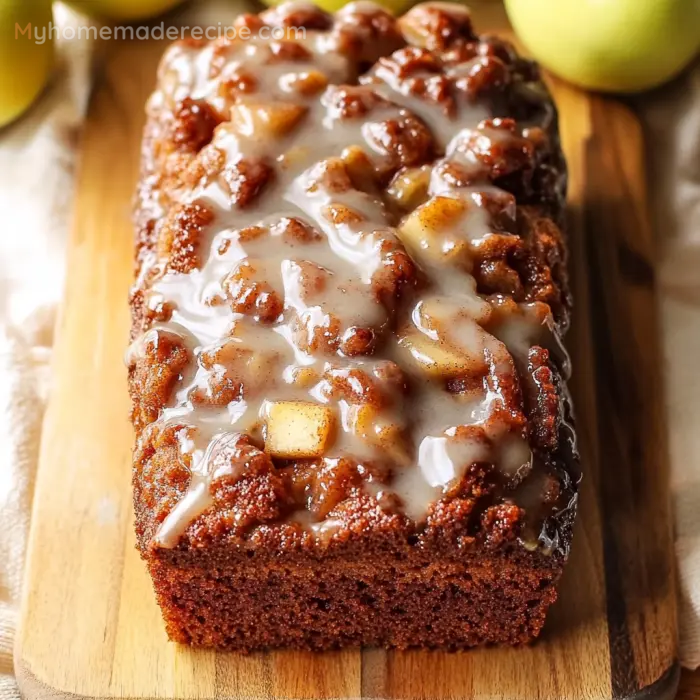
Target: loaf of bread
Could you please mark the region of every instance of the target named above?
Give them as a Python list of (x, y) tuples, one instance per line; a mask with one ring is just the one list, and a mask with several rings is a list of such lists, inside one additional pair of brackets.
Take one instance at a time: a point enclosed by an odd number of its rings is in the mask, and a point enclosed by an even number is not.
[(133, 480), (138, 546), (151, 574), (170, 638), (183, 643), (246, 651), (276, 647), (323, 649), (348, 645), (462, 648), (484, 643), (518, 644), (539, 634), (569, 550), (576, 500), (578, 461), (566, 385), (570, 362), (560, 340), (568, 325), (570, 306), (563, 227), (565, 176), (554, 107), (536, 67), (501, 39), (475, 35), (467, 9), (445, 3), (420, 4), (399, 20), (365, 0), (331, 15), (297, 2), (238, 19), (229, 35), (207, 42), (184, 41), (171, 46), (160, 64), (157, 89), (148, 102), (136, 220), (136, 282), (132, 291), (133, 331), (127, 358), (136, 437)]

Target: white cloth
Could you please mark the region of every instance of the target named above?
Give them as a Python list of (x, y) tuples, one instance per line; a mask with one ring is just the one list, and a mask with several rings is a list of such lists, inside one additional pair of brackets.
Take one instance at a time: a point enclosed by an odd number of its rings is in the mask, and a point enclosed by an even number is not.
[[(12, 648), (42, 420), (48, 385), (55, 313), (63, 290), (65, 241), (70, 218), (77, 139), (90, 83), (89, 67), (90, 43), (84, 40), (62, 43), (59, 48), (59, 66), (50, 89), (20, 123), (0, 132), (0, 211), (3, 215), (0, 236), (0, 422), (5, 437), (0, 445), (0, 700), (14, 700), (19, 697), (12, 673)], [(700, 66), (682, 80), (638, 101), (648, 129), (658, 227), (663, 252), (660, 268), (662, 317), (668, 384), (667, 388), (681, 593), (682, 661), (688, 668), (700, 665), (700, 438), (696, 427), (700, 413), (700, 373), (695, 356), (700, 348), (700, 83)], [(76, 23), (77, 19), (59, 7), (58, 21)], [(211, 16), (224, 21), (220, 9)], [(223, 12), (229, 16), (233, 9), (230, 3)]]
[[(66, 42), (59, 46), (57, 67), (52, 85), (23, 120), (0, 132), (0, 211), (2, 215), (0, 234), (0, 422), (4, 439), (0, 443), (0, 700), (15, 700), (18, 695), (13, 673), (12, 652), (43, 414), (49, 383), (49, 371), (55, 314), (63, 289), (65, 248), (73, 191), (73, 169), (76, 158), (76, 144), (90, 82), (88, 72), (90, 47), (84, 42)], [(63, 22), (77, 23), (78, 19), (59, 8), (56, 16)]]
[(679, 614), (681, 643), (681, 663), (690, 668), (700, 667), (700, 431), (700, 367), (697, 362), (700, 349), (700, 59), (680, 80), (636, 100), (645, 125), (649, 168), (649, 189), (660, 256), (658, 270), (660, 312), (665, 368), (668, 424), (679, 580)]

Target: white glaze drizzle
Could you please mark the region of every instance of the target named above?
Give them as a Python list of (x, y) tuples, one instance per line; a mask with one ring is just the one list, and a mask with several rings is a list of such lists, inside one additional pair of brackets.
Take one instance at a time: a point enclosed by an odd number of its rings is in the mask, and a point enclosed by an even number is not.
[[(376, 163), (383, 157), (369, 124), (406, 115), (406, 109), (419, 116), (435, 135), (451, 134), (458, 123), (462, 129), (445, 144), (445, 161), (458, 162), (462, 168), (478, 167), (470, 150), (462, 148), (465, 134), (490, 115), (482, 104), (461, 104), (456, 115), (447, 115), (440, 107), (402, 93), (389, 72), (372, 89), (393, 103), (373, 110), (367, 120), (338, 121), (328, 107), (335, 88), (329, 88), (323, 98), (302, 102), (309, 111), (304, 125), (280, 140), (275, 182), (248, 211), (232, 206), (220, 182), (206, 182), (182, 196), (181, 202), (201, 202), (212, 208), (217, 219), (209, 253), (200, 269), (184, 274), (170, 272), (151, 285), (150, 304), (167, 301), (175, 306), (171, 321), (155, 326), (134, 341), (126, 356), (130, 366), (142, 359), (147, 343), (156, 343), (160, 333), (176, 333), (191, 353), (198, 358), (227, 336), (246, 347), (264, 348), (270, 359), (263, 392), (254, 391), (223, 409), (197, 409), (192, 400), (193, 391), (207, 391), (208, 371), (200, 366), (183, 381), (158, 421), (194, 427), (196, 437), (180, 447), (191, 459), (192, 478), (186, 493), (160, 526), (155, 539), (160, 546), (173, 548), (190, 523), (213, 504), (211, 454), (243, 431), (259, 436), (270, 401), (284, 400), (328, 402), (322, 379), (302, 388), (292, 382), (301, 366), (321, 375), (332, 366), (362, 367), (379, 361), (375, 359), (350, 360), (306, 351), (289, 325), (289, 313), (295, 314), (306, 328), (322, 326), (332, 313), (344, 327), (367, 324), (382, 333), (390, 317), (373, 296), (371, 282), (381, 263), (381, 246), (396, 237), (381, 197), (351, 188), (340, 192), (324, 184), (320, 166), (327, 166), (349, 147), (359, 147)], [(526, 304), (491, 334), (482, 328), (492, 312), (490, 303), (477, 294), (474, 278), (463, 268), (444, 266), (430, 271), (434, 290), (415, 303), (408, 323), (416, 331), (469, 357), (484, 374), (483, 386), (471, 396), (451, 395), (421, 373), (408, 371), (415, 390), (410, 420), (398, 404), (376, 422), (409, 431), (416, 450), (411, 464), (396, 467), (394, 480), (380, 490), (398, 494), (409, 517), (421, 521), (431, 505), (452, 487), (474, 461), (495, 461), (504, 474), (526, 476), (533, 464), (526, 437), (508, 432), (507, 425), (491, 421), (496, 406), (506, 403), (498, 382), (488, 378), (513, 374), (516, 362), (525, 362), (529, 348), (546, 334), (554, 353), (563, 351), (549, 311)], [(332, 84), (354, 79), (348, 61), (336, 51), (331, 33), (309, 31), (301, 43), (313, 56), (308, 62), (265, 62), (268, 41), (256, 39), (231, 46), (219, 75), (210, 77), (213, 45), (198, 49), (180, 45), (169, 50), (160, 66), (159, 88), (148, 103), (152, 113), (168, 109), (185, 97), (205, 99), (222, 111), (230, 106), (217, 90), (223, 80), (243, 69), (257, 77), (262, 100), (289, 99), (290, 75), (320, 69)], [(232, 313), (225, 301), (224, 279), (238, 263), (249, 260), (262, 265), (265, 280), (283, 297), (285, 313), (269, 328)], [(506, 194), (489, 184), (456, 188), (441, 179), (435, 167), (427, 194), (455, 198), (467, 203), (466, 215), (442, 235), (442, 250), (464, 243), (474, 251), (492, 232), (483, 194)], [(351, 456), (360, 461), (387, 458), (380, 447), (356, 432), (356, 407), (341, 399), (336, 405), (342, 428), (326, 459)], [(225, 154), (227, 161), (264, 155), (270, 148), (252, 123), (232, 127), (229, 123), (217, 128), (212, 144)], [(283, 216), (301, 219), (323, 234), (320, 240), (299, 246), (272, 235), (241, 243), (241, 231), (252, 226), (272, 227)], [(303, 265), (313, 265), (330, 279), (319, 300), (300, 293)], [(402, 353), (390, 334), (381, 353), (404, 366)], [(334, 222), (328, 210), (341, 205), (357, 215), (357, 221)], [(335, 521), (329, 519), (311, 528), (320, 537), (333, 531)], [(369, 13), (375, 5), (365, 1), (352, 7)], [(480, 438), (462, 428), (481, 428)], [(472, 66), (464, 64), (451, 70), (468, 72)], [(502, 134), (490, 129), (489, 138), (500, 138)], [(511, 196), (510, 211), (515, 217), (515, 202)]]

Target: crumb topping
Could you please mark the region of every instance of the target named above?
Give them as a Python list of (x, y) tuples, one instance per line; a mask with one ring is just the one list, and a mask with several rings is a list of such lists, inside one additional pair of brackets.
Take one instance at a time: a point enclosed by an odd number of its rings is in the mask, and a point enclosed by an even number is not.
[[(154, 547), (199, 546), (224, 539), (254, 542), (275, 527), (297, 542), (328, 543), (361, 522), (421, 539), (447, 533), (494, 548), (520, 545), (551, 551), (550, 520), (572, 503), (576, 456), (564, 383), (570, 365), (560, 340), (568, 325), (570, 304), (562, 223), (565, 174), (551, 102), (533, 65), (518, 57), (506, 41), (475, 35), (467, 9), (446, 3), (421, 3), (399, 20), (365, 0), (331, 15), (305, 3), (288, 3), (235, 21), (252, 32), (252, 39), (173, 44), (161, 62), (158, 87), (149, 102), (137, 217), (136, 283), (132, 292), (133, 335), (127, 358), (137, 439), (134, 482), (138, 502), (154, 515), (139, 534)], [(306, 28), (306, 35), (272, 39), (258, 35), (262, 27)]]

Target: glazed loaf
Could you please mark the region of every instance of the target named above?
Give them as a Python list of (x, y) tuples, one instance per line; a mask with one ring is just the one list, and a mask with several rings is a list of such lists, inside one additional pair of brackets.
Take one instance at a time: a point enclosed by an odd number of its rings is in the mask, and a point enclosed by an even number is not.
[(483, 643), (521, 644), (539, 634), (569, 551), (579, 471), (566, 381), (570, 364), (560, 339), (568, 326), (570, 305), (562, 224), (566, 177), (553, 104), (534, 64), (519, 57), (505, 40), (475, 34), (466, 8), (444, 3), (420, 4), (398, 21), (372, 3), (360, 1), (332, 15), (298, 2), (237, 19), (232, 34), (207, 43), (187, 41), (172, 45), (160, 64), (157, 89), (149, 100), (136, 217), (136, 280), (131, 297), (133, 328), (127, 359), (136, 435), (133, 480), (138, 546), (151, 574), (169, 635), (178, 642), (247, 651), (282, 646), (319, 649), (356, 644), (461, 648)]

